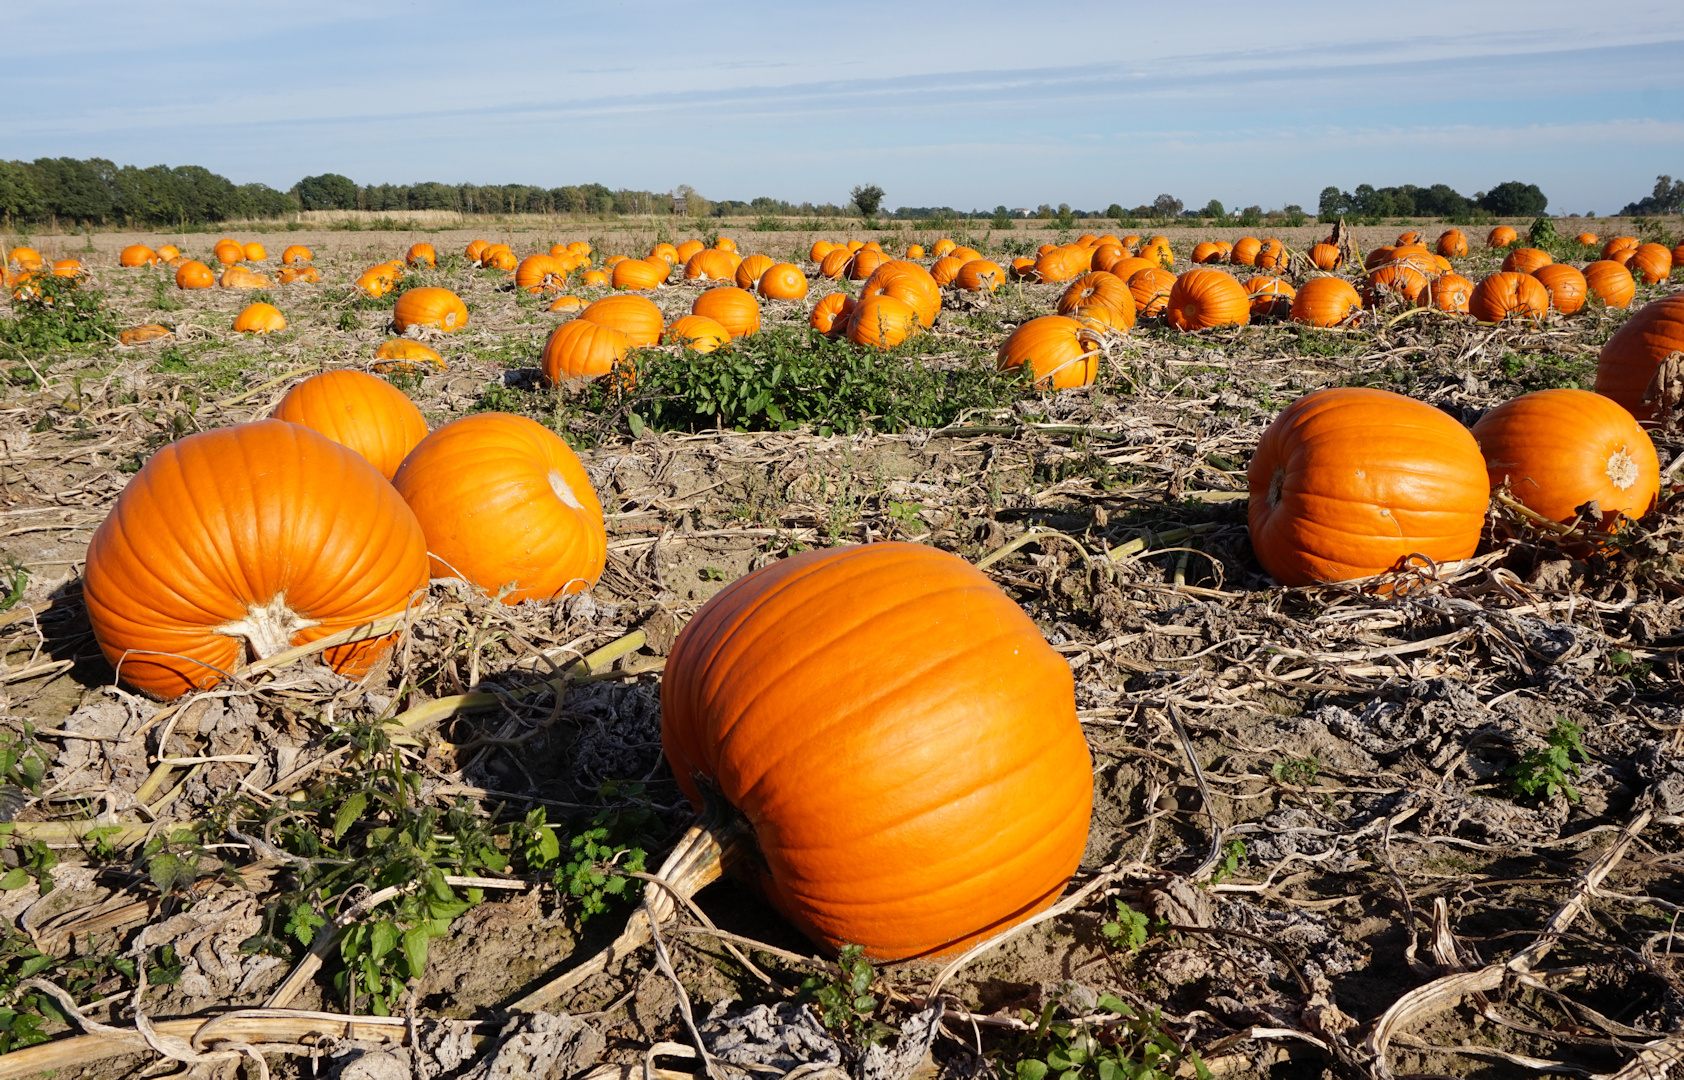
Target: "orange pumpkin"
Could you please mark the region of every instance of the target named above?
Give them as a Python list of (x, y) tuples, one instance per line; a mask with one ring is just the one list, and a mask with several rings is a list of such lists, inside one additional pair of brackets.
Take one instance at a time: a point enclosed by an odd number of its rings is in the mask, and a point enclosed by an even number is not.
[(1504, 260), (1501, 269), (1506, 272), (1515, 272), (1529, 274), (1554, 262), (1553, 257), (1546, 252), (1539, 249), (1522, 247), (1511, 250)]
[(834, 292), (823, 297), (816, 303), (810, 315), (810, 326), (821, 333), (833, 337), (845, 333), (856, 304), (855, 299), (842, 292)]
[(1097, 375), (1099, 367), (1098, 335), (1075, 319), (1060, 315), (1048, 315), (1032, 319), (1018, 326), (1002, 345), (997, 355), (997, 368), (1005, 372), (1027, 371), (1030, 379), (1037, 388), (1062, 389), (1090, 384)]
[(1608, 240), (1604, 245), (1601, 252), (1601, 260), (1611, 260), (1616, 253), (1626, 250), (1634, 250), (1642, 244), (1636, 237), (1626, 236), (1616, 236)]
[(1288, 257), (1284, 245), (1277, 239), (1270, 238), (1262, 241), (1254, 264), (1261, 269), (1283, 269), (1287, 265)]
[(1342, 278), (1328, 276), (1311, 278), (1299, 287), (1292, 305), (1290, 317), (1293, 322), (1325, 328), (1342, 326), (1359, 321), (1362, 309), (1361, 298), (1354, 287)]
[(907, 248), (905, 255), (906, 258), (911, 259), (923, 258), (925, 255), (925, 250), (923, 246), (919, 244), (910, 244)]
[(865, 281), (882, 265), (890, 261), (886, 255), (879, 250), (863, 246), (860, 250), (854, 252), (846, 267), (845, 274), (850, 280)]
[(645, 291), (657, 289), (664, 283), (671, 268), (662, 259), (625, 259), (615, 264), (610, 275), (613, 288), (632, 291)]
[(1507, 481), (1514, 499), (1551, 521), (1567, 523), (1576, 519), (1576, 508), (1594, 500), (1602, 515), (1590, 525), (1607, 532), (1619, 528), (1623, 517), (1640, 518), (1651, 509), (1659, 493), (1659, 462), (1653, 443), (1628, 410), (1604, 395), (1577, 389), (1549, 389), (1522, 396), (1493, 408), (1471, 430), (1484, 456), (1492, 489)]
[(654, 259), (659, 259), (667, 263), (670, 267), (675, 265), (680, 261), (675, 246), (665, 242), (658, 242), (652, 248), (647, 258)]
[(915, 263), (903, 260), (890, 260), (880, 264), (861, 288), (860, 300), (879, 294), (894, 296), (912, 307), (921, 326), (927, 328), (932, 327), (941, 309), (941, 294), (936, 280), (931, 273)]
[(1605, 306), (1622, 309), (1628, 306), (1635, 296), (1636, 288), (1635, 278), (1625, 266), (1610, 260), (1598, 260), (1587, 265), (1583, 271), (1586, 282), (1587, 292)]
[(1180, 275), (1173, 286), (1165, 308), (1166, 321), (1177, 330), (1194, 331), (1228, 325), (1247, 325), (1250, 317), (1250, 301), (1246, 289), (1234, 277), (1220, 270), (1192, 269)]
[(459, 576), (512, 605), (528, 599), (545, 600), (590, 589), (601, 575), (606, 560), (606, 533), (601, 505), (578, 457), (560, 436), (528, 418), (501, 413), (477, 413), (454, 420), (431, 433), (406, 457), (391, 483), (410, 505), (425, 535), (434, 576)]
[(424, 242), (419, 242), (412, 245), (406, 253), (406, 262), (413, 267), (436, 267), (436, 251), (432, 245)]
[(594, 269), (585, 272), (581, 279), (581, 284), (588, 287), (607, 287), (611, 285), (611, 280), (608, 274), (601, 270)]
[(315, 374), (293, 387), (279, 402), (272, 413), (272, 418), (300, 424), (359, 454), (389, 480), (406, 456), (428, 433), (426, 422), (409, 397), (383, 379), (358, 371), (342, 369)]
[(167, 262), (172, 259), (179, 258), (182, 254), (178, 248), (173, 245), (167, 244), (160, 246), (155, 253), (158, 262)]
[(1069, 315), (1081, 307), (1098, 304), (1111, 307), (1121, 311), (1126, 304), (1132, 324), (1135, 307), (1134, 298), (1125, 282), (1112, 273), (1100, 271), (1094, 271), (1074, 280), (1066, 289), (1058, 301), (1055, 309), (1058, 314)]
[(690, 314), (677, 319), (667, 328), (666, 337), (669, 342), (682, 345), (690, 351), (704, 354), (713, 352), (732, 338), (730, 332), (714, 319), (702, 315)]
[(1283, 319), (1290, 315), (1291, 307), (1297, 291), (1283, 279), (1267, 275), (1258, 275), (1247, 280), (1244, 284), (1250, 307), (1251, 319), (1256, 320), (1270, 320)]
[(393, 311), (393, 323), (399, 333), (404, 333), (412, 326), (426, 326), (449, 332), (461, 329), (467, 325), (469, 318), (465, 303), (452, 291), (439, 287), (421, 287), (407, 290), (398, 298)]
[(540, 355), (540, 368), (548, 385), (556, 385), (567, 381), (588, 380), (611, 374), (623, 385), (632, 382), (635, 374), (627, 357), (630, 346), (626, 335), (618, 329), (602, 325), (582, 317), (563, 324), (551, 332)]
[(963, 268), (964, 262), (957, 258), (949, 255), (938, 258), (932, 265), (929, 271), (932, 279), (939, 286), (951, 285), (957, 278), (959, 270)]
[(1171, 271), (1148, 266), (1133, 273), (1127, 281), (1138, 316), (1147, 317), (1157, 316), (1164, 312), (1177, 279)]
[(777, 263), (769, 267), (759, 276), (757, 290), (761, 295), (769, 299), (792, 300), (803, 300), (808, 292), (809, 285), (806, 277), (794, 263)]
[(381, 264), (364, 270), (353, 285), (358, 291), (372, 298), (380, 297), (391, 291), (398, 280), (390, 264)]
[(1576, 235), (1575, 239), (1581, 246), (1590, 247), (1596, 245), (1598, 238), (1595, 233), (1586, 231)]
[(123, 267), (135, 267), (154, 264), (157, 260), (155, 251), (144, 245), (135, 244), (124, 247), (119, 256), (119, 265)]
[(1645, 243), (1636, 248), (1631, 261), (1630, 266), (1635, 276), (1641, 277), (1644, 282), (1650, 284), (1657, 284), (1667, 281), (1672, 269), (1672, 255), (1671, 250), (1659, 243)]
[(1308, 255), (1312, 264), (1321, 270), (1335, 270), (1342, 264), (1343, 259), (1338, 247), (1328, 243), (1318, 243), (1309, 250)]
[(1035, 268), (1035, 276), (1042, 282), (1055, 283), (1070, 280), (1091, 271), (1094, 252), (1075, 245), (1068, 245), (1063, 247), (1058, 247), (1039, 256)]
[(829, 241), (821, 239), (814, 241), (809, 250), (809, 260), (815, 263), (821, 262), (831, 251), (835, 250), (836, 245)]
[(1510, 319), (1541, 319), (1550, 309), (1549, 292), (1539, 280), (1531, 275), (1514, 272), (1500, 272), (1489, 276), (1477, 283), (1469, 299), (1469, 313), (1480, 322), (1495, 323)]
[(1438, 275), (1431, 283), (1429, 294), (1432, 305), (1442, 311), (1449, 313), (1467, 313), (1474, 286), (1473, 282), (1462, 275), (1451, 273)]
[(441, 354), (430, 347), (412, 339), (400, 338), (383, 342), (376, 351), (372, 370), (381, 374), (395, 373), (416, 376), (447, 371), (447, 366)]
[[(81, 594), (96, 640), (122, 681), (163, 699), (215, 685), (249, 659), (263, 658), (360, 625), (401, 615), (427, 588), (427, 547), (420, 525), (393, 487), (362, 456), (301, 425), (270, 419), (193, 434), (163, 448), (132, 478), (89, 544)], [(352, 678), (360, 677), (396, 637), (396, 633), (330, 647), (322, 656), (331, 667)]]
[(722, 286), (708, 289), (698, 295), (692, 305), (692, 313), (710, 318), (725, 328), (732, 338), (749, 336), (760, 330), (761, 312), (753, 293), (735, 286)]
[(43, 257), (34, 249), (20, 246), (11, 249), (8, 258), (10, 263), (28, 271), (36, 271), (44, 269), (45, 265)]
[(266, 260), (267, 252), (263, 245), (255, 242), (249, 242), (243, 245), (243, 252), (244, 260), (250, 262), (260, 262)]
[(1258, 255), (1262, 247), (1262, 242), (1255, 237), (1244, 237), (1234, 243), (1230, 256), (1230, 262), (1235, 265), (1255, 266)]
[(774, 264), (768, 255), (755, 253), (745, 257), (735, 270), (734, 279), (739, 287), (748, 290), (754, 290), (761, 276)]
[(272, 305), (265, 303), (254, 303), (243, 309), (236, 317), (233, 323), (233, 330), (237, 332), (260, 334), (266, 334), (285, 329), (287, 324), (284, 315)]
[(281, 284), (287, 284), (295, 282), (320, 283), (320, 274), (316, 267), (307, 265), (302, 267), (292, 266), (285, 266), (277, 273), (277, 281)]
[(301, 262), (313, 262), (313, 255), (310, 249), (302, 245), (294, 244), (284, 249), (282, 255), (282, 265), (294, 265)]
[(1204, 241), (1195, 245), (1191, 255), (1191, 261), (1196, 264), (1219, 263), (1224, 261), (1224, 253), (1218, 244), (1210, 241)]
[(1465, 256), (1468, 251), (1468, 245), (1466, 237), (1460, 230), (1450, 229), (1442, 233), (1437, 242), (1436, 250), (1439, 255), (1452, 258)]
[(943, 258), (953, 252), (957, 246), (956, 242), (948, 238), (944, 238), (936, 241), (931, 251), (932, 256), (937, 259)]
[(1644, 401), (1662, 366), (1677, 353), (1684, 352), (1684, 291), (1649, 303), (1632, 315), (1603, 347), (1599, 355), (1594, 389), (1627, 409), (1638, 421), (1655, 420), (1655, 401)]
[(819, 271), (822, 276), (835, 280), (841, 278), (846, 272), (848, 265), (852, 258), (852, 253), (846, 247), (834, 247), (825, 254), (819, 262)]
[(472, 264), (476, 266), (481, 265), (481, 261), (485, 252), (490, 246), (489, 242), (482, 239), (470, 242), (465, 249), (465, 257)]
[(1461, 424), (1429, 405), (1386, 391), (1363, 388), (1332, 388), (1309, 393), (1286, 408), (1264, 433), (1248, 469), (1249, 525), (1253, 548), (1265, 569), (1282, 585), (1297, 586), (1359, 578), (1391, 570), (1414, 554), (1439, 562), (1466, 559), (1477, 549), (1490, 497), (1485, 462), (1472, 435)]
[(131, 346), (169, 336), (172, 332), (169, 328), (160, 324), (152, 323), (122, 331), (119, 335), (119, 344)]
[(230, 265), (222, 273), (218, 283), (223, 287), (244, 290), (252, 290), (266, 287), (272, 284), (271, 280), (265, 275), (255, 273), (239, 265)]
[(1531, 272), (1545, 287), (1549, 294), (1551, 306), (1560, 313), (1566, 315), (1573, 314), (1582, 309), (1586, 296), (1587, 288), (1585, 276), (1577, 269), (1567, 264), (1551, 263)]
[(921, 544), (879, 543), (800, 553), (741, 578), (707, 602), (676, 640), (662, 688), (662, 744), (681, 791), (700, 809), (706, 790), (752, 833), (755, 856), (736, 865), (778, 911), (827, 952), (856, 943), (872, 961), (940, 958), (997, 935), (1056, 901), (1083, 854), (1092, 802), (1091, 760), (1075, 711), (1069, 667), (1016, 604), (963, 559)]
[(585, 302), (576, 296), (565, 295), (555, 299), (545, 310), (556, 312), (581, 312), (586, 306)]
[(734, 281), (735, 273), (740, 261), (734, 253), (715, 248), (701, 249), (690, 257), (685, 265), (684, 278), (688, 280), (716, 280), (728, 282)]
[(893, 348), (920, 329), (919, 314), (912, 305), (890, 293), (880, 292), (861, 298), (849, 317), (845, 333), (848, 339), (856, 344), (885, 349)]
[(517, 268), (518, 260), (508, 245), (498, 243), (491, 245), (481, 253), (480, 263), (483, 268), (493, 269), (504, 272), (514, 272)]
[(178, 287), (184, 289), (196, 289), (211, 288), (216, 282), (215, 276), (204, 263), (193, 260), (182, 263), (176, 270), (175, 281)]
[(676, 247), (675, 252), (678, 262), (686, 263), (699, 252), (703, 251), (707, 247), (699, 240), (690, 240), (681, 243)]
[(228, 237), (218, 241), (213, 250), (214, 257), (221, 263), (227, 265), (239, 262), (245, 258), (244, 246)]
[(1007, 276), (1004, 269), (994, 262), (986, 259), (975, 259), (964, 262), (952, 283), (961, 291), (994, 293)]
[(1404, 263), (1389, 262), (1371, 271), (1365, 279), (1364, 294), (1364, 307), (1382, 308), (1395, 303), (1410, 307), (1424, 306), (1429, 300), (1427, 279), (1417, 269)]
[(584, 320), (617, 330), (624, 334), (630, 348), (643, 348), (657, 344), (664, 327), (664, 320), (660, 309), (646, 297), (629, 294), (619, 294), (601, 298), (589, 305), (579, 317)]
[(1514, 244), (1518, 239), (1518, 234), (1514, 228), (1507, 226), (1496, 226), (1488, 233), (1487, 242), (1488, 248), (1494, 249), (1508, 247)]
[(730, 238), (721, 236), (716, 239), (714, 248), (718, 250), (734, 253), (738, 250), (736, 242)]

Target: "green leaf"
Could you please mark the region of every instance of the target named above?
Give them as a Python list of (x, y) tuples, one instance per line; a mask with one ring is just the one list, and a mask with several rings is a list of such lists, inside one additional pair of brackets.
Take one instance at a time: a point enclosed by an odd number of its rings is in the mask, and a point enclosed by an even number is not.
[(1030, 1059), (1021, 1061), (1016, 1064), (1016, 1072), (1017, 1080), (1043, 1080), (1049, 1071), (1046, 1063), (1038, 1060)]
[(397, 946), (398, 934), (398, 929), (394, 923), (383, 920), (373, 924), (371, 928), (369, 946), (370, 953), (373, 958), (377, 959), (392, 951)]
[(430, 936), (424, 928), (417, 927), (406, 932), (403, 937), (404, 954), (411, 977), (417, 977), (424, 973), (426, 966)]
[(351, 825), (360, 817), (367, 805), (367, 795), (362, 792), (356, 792), (341, 805), (335, 816), (333, 836), (336, 841), (342, 838)]
[(646, 429), (647, 425), (641, 416), (635, 412), (630, 412), (627, 417), (628, 427), (633, 437), (638, 437), (642, 435)]
[(30, 880), (28, 873), (24, 868), (18, 867), (10, 870), (0, 877), (0, 890), (13, 890), (28, 884)]

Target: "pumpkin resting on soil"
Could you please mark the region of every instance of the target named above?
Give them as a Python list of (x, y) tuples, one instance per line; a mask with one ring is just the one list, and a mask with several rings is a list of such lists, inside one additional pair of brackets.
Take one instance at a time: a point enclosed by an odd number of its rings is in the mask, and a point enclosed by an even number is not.
[(362, 372), (342, 369), (313, 375), (292, 388), (277, 405), (271, 417), (303, 425), (358, 453), (389, 480), (405, 457), (428, 433), (426, 422), (410, 398), (387, 381)]
[(1030, 320), (1017, 327), (1002, 345), (997, 355), (997, 367), (1004, 372), (1027, 368), (1036, 387), (1060, 389), (1090, 384), (1097, 375), (1101, 355), (1098, 349), (1098, 335), (1075, 319), (1059, 315), (1047, 315)]
[(733, 871), (748, 880), (790, 921), (828, 952), (856, 943), (873, 962), (948, 956), (999, 933), (1053, 904), (1080, 860), (1088, 832), (1092, 798), (1090, 755), (1076, 718), (1069, 667), (1046, 643), (1034, 623), (986, 577), (957, 556), (906, 542), (805, 552), (740, 578), (706, 603), (676, 641), (663, 683), (662, 742), (671, 769), (694, 806), (712, 791), (750, 835), (756, 855), (737, 860)]
[(483, 413), (466, 416), (440, 427), (410, 452), (391, 482), (414, 510), (424, 532), (434, 576), (461, 577), (494, 595), (513, 584), (501, 599), (511, 605), (529, 599), (544, 600), (589, 589), (604, 571), (607, 535), (600, 503), (579, 459), (560, 436), (527, 418), (504, 413)]
[[(216, 684), (245, 663), (366, 623), (399, 615), (427, 585), (427, 554), (421, 526), (390, 484), (362, 456), (301, 425), (270, 419), (207, 431), (178, 440), (156, 453), (131, 480), (90, 542), (83, 582), (84, 602), (97, 642), (124, 682), (163, 699)], [(390, 645), (396, 634), (334, 646), (322, 655), (332, 668), (355, 679)]]
[(1477, 549), (1491, 491), (1484, 460), (1472, 435), (1459, 423), (1432, 406), (1386, 391), (1364, 388), (1333, 388), (1311, 392), (1287, 407), (1263, 434), (1248, 470), (1250, 532), (1254, 550), (1266, 570), (1282, 585), (1298, 586), (1364, 577), (1387, 571), (1416, 554), (1441, 562), (1468, 558)]
[(1678, 368), (1684, 359), (1675, 355), (1684, 352), (1684, 293), (1675, 293), (1644, 306), (1629, 318), (1605, 345), (1599, 354), (1594, 389), (1624, 407), (1640, 422), (1656, 419), (1656, 400), (1650, 397), (1651, 383), (1669, 383), (1679, 376)]

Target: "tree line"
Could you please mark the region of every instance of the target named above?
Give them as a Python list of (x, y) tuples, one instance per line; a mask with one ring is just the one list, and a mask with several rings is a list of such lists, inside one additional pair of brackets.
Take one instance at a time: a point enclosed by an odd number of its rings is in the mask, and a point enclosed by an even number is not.
[(62, 224), (180, 226), (240, 218), (278, 217), (297, 208), (290, 195), (259, 183), (239, 185), (200, 166), (118, 166), (104, 159), (39, 158), (32, 162), (0, 161), (0, 220), (39, 223), (54, 219)]
[(1543, 215), (1549, 200), (1536, 184), (1508, 181), (1468, 198), (1445, 184), (1436, 184), (1425, 188), (1412, 185), (1378, 188), (1368, 184), (1359, 185), (1353, 193), (1331, 186), (1324, 188), (1319, 197), (1318, 216), (1322, 222), (1335, 222), (1341, 217), (1374, 218), (1397, 217), (1437, 217), (1464, 223), (1472, 219), (1477, 211), (1500, 217), (1534, 217)]

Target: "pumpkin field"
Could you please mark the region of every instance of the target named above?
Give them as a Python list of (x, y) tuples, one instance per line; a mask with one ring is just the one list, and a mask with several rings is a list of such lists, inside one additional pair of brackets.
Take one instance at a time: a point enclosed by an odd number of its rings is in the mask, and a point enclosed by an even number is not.
[(1684, 293), (1675, 292), (1684, 241), (1645, 218), (1242, 228), (1185, 223), (1077, 236), (1060, 229), (770, 228), (766, 219), (674, 234), (625, 221), (510, 216), (465, 232), (222, 226), (223, 232), (2, 236), (0, 458), (0, 1077), (223, 1076), (1141, 1080), (1158, 1077), (1652, 1077), (1684, 1061), (1684, 676)]

